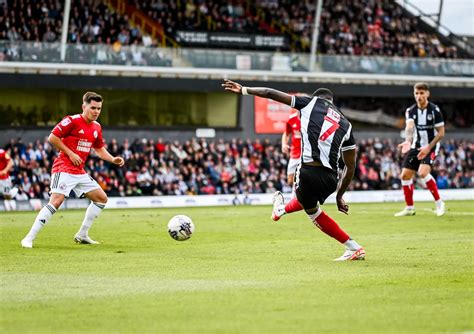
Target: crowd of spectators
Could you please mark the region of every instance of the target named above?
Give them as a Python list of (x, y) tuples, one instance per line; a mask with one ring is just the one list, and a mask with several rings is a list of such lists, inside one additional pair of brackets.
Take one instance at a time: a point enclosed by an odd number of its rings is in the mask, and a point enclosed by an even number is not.
[[(69, 45), (66, 53), (68, 62), (125, 65), (171, 66), (171, 60), (161, 50), (149, 47), (156, 46), (156, 42), (137, 27), (131, 25), (127, 15), (120, 15), (110, 9), (103, 1), (93, 0), (72, 0), (70, 15), (69, 29), (67, 39)], [(61, 38), (63, 14), (63, 2), (51, 0), (32, 1), (24, 0), (5, 0), (0, 2), (0, 43), (0, 60), (56, 62), (60, 62), (60, 50), (58, 46)]]
[[(120, 154), (126, 159), (126, 165), (122, 169), (92, 156), (86, 163), (86, 169), (106, 192), (110, 196), (179, 195), (231, 194), (242, 193), (272, 193), (276, 191), (292, 192), (286, 181), (286, 169), (288, 158), (282, 153), (278, 142), (272, 143), (268, 140), (247, 140), (239, 139), (210, 141), (203, 139), (193, 139), (182, 142), (165, 142), (160, 138), (155, 141), (142, 139), (120, 143), (113, 139), (108, 145), (108, 149), (113, 155)], [(4, 147), (12, 156), (15, 168), (11, 173), (13, 182), (19, 190), (16, 200), (26, 200), (31, 198), (48, 199), (50, 187), (50, 171), (52, 162), (57, 153), (47, 141), (37, 141), (33, 143), (23, 143), (21, 139), (12, 140)], [(349, 190), (400, 189), (400, 168), (401, 158), (396, 149), (396, 143), (390, 140), (360, 140), (356, 174)], [(433, 172), (440, 189), (451, 188), (467, 188), (474, 187), (474, 143), (450, 140), (444, 143), (437, 158)]]
[[(459, 58), (456, 46), (444, 45), (434, 32), (428, 32), (420, 24), (419, 18), (408, 15), (397, 2), (384, 0), (341, 0), (334, 3), (324, 2), (320, 26), (318, 51), (322, 54), (414, 57), (447, 58)], [(179, 41), (178, 31), (206, 31), (274, 35), (286, 35), (289, 42), (287, 49), (295, 51), (309, 51), (312, 27), (314, 23), (315, 2), (311, 0), (300, 1), (284, 0), (259, 0), (252, 3), (239, 0), (233, 0), (222, 2), (211, 0), (166, 1), (160, 0), (143, 1), (130, 0), (126, 3), (134, 6), (164, 29), (167, 35)], [(137, 27), (131, 25), (127, 14), (120, 15), (115, 12), (102, 0), (72, 0), (68, 38), (68, 42), (74, 44), (102, 44), (112, 46), (116, 49), (126, 45), (147, 46), (154, 46), (154, 41)], [(0, 40), (42, 42), (52, 43), (60, 41), (63, 13), (63, 2), (51, 0), (1, 0), (0, 5)]]
[[(34, 1), (30, 0), (2, 0), (0, 4), (0, 40), (43, 42), (51, 43), (60, 41), (62, 28), (63, 12), (63, 1), (47, 0)], [(122, 16), (111, 10), (104, 1), (94, 0), (71, 0), (71, 6), (68, 39), (68, 43), (84, 43), (88, 44), (99, 43), (112, 44), (117, 42), (123, 45), (131, 45), (136, 41), (150, 45), (152, 41), (144, 37), (139, 29), (130, 25), (127, 15)]]
[(257, 16), (253, 15), (247, 15), (245, 1), (230, 1), (222, 2), (210, 0), (165, 1), (159, 0), (143, 1), (135, 0), (131, 1), (136, 8), (140, 10), (155, 21), (161, 25), (169, 36), (177, 36), (177, 31), (181, 30), (190, 31), (211, 31), (241, 33), (251, 33), (253, 34), (266, 32), (259, 24)]
[(376, 0), (342, 0), (328, 10), (323, 11), (321, 20), (320, 41), (319, 46), (322, 53), (329, 54), (398, 56), (402, 57), (457, 58), (458, 52), (456, 47), (443, 45), (436, 34), (425, 31), (420, 25), (420, 18), (407, 16), (400, 5), (394, 1)]
[[(448, 58), (458, 58), (457, 47), (443, 45), (435, 33), (425, 31), (420, 25), (418, 17), (408, 17), (400, 5), (393, 1), (379, 0), (341, 0), (335, 4), (324, 2), (319, 35), (319, 51), (323, 54), (415, 57)], [(314, 23), (315, 2), (310, 0), (301, 1), (281, 0), (259, 0), (250, 5), (243, 1), (233, 1), (221, 2), (209, 0), (189, 0), (181, 2), (167, 2), (155, 0), (145, 2), (134, 0), (133, 4), (158, 23), (163, 26), (168, 35), (176, 37), (178, 30), (197, 31), (208, 31), (261, 34), (286, 34), (294, 51), (308, 51), (310, 47), (312, 27)]]

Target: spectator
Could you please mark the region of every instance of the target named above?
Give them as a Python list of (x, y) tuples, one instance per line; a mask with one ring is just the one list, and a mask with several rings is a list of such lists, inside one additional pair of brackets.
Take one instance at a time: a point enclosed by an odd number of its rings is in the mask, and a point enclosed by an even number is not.
[[(272, 143), (267, 140), (226, 140), (208, 141), (201, 139), (194, 139), (182, 142), (175, 141), (171, 144), (160, 138), (155, 141), (143, 140), (135, 140), (131, 146), (127, 139), (120, 143), (112, 138), (108, 148), (128, 156), (127, 167), (117, 168), (92, 157), (86, 163), (86, 170), (93, 174), (107, 194), (111, 196), (120, 196), (210, 194), (264, 193), (279, 190), (285, 192), (292, 191), (285, 179), (287, 162), (278, 142)], [(13, 159), (14, 167), (11, 173), (12, 181), (22, 191), (19, 198), (23, 199), (34, 198), (47, 199), (50, 184), (49, 176), (50, 162), (56, 153), (46, 141), (37, 141), (25, 144), (19, 139), (12, 139), (4, 147)], [(381, 140), (377, 138), (359, 141), (359, 153), (356, 174), (351, 190), (389, 189), (400, 189), (400, 159), (393, 141), (385, 139)], [(467, 188), (474, 187), (474, 144), (466, 141), (450, 140), (443, 144), (435, 163), (440, 171), (436, 177), (439, 188)]]

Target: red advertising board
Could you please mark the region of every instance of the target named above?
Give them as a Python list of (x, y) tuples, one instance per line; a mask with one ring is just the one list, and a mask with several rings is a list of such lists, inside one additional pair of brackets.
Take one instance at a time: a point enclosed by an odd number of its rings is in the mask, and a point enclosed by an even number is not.
[(284, 104), (268, 99), (262, 98), (255, 96), (254, 101), (255, 123), (255, 132), (259, 134), (270, 134), (283, 133), (285, 130), (286, 123), (291, 112), (292, 108)]

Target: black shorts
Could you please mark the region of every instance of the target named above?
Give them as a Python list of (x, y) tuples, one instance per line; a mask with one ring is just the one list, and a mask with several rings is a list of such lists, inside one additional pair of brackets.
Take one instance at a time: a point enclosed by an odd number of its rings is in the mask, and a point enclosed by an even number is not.
[(422, 164), (426, 164), (432, 166), (433, 163), (436, 157), (436, 153), (433, 149), (424, 159), (420, 160), (418, 160), (417, 156), (419, 152), (419, 149), (410, 149), (410, 150), (405, 157), (402, 165), (403, 167), (412, 170), (417, 171), (421, 163)]
[(330, 169), (325, 167), (319, 166), (301, 165), (296, 172), (296, 197), (305, 210), (313, 209), (324, 202), (330, 195), (336, 191), (338, 183), (337, 173)]

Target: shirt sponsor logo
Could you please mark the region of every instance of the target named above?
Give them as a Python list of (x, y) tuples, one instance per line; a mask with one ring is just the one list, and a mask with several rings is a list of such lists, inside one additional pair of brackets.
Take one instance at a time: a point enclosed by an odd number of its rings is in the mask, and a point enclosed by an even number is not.
[(339, 123), (341, 117), (340, 114), (331, 108), (328, 108), (327, 114), (326, 116), (331, 119), (332, 119), (338, 123)]
[(79, 140), (78, 143), (76, 150), (82, 152), (86, 152), (86, 153), (90, 152), (92, 145), (92, 143), (88, 141), (84, 140)]
[(67, 119), (62, 120), (60, 124), (64, 126), (66, 126), (70, 124), (71, 122), (72, 121), (68, 118), (65, 118)]

